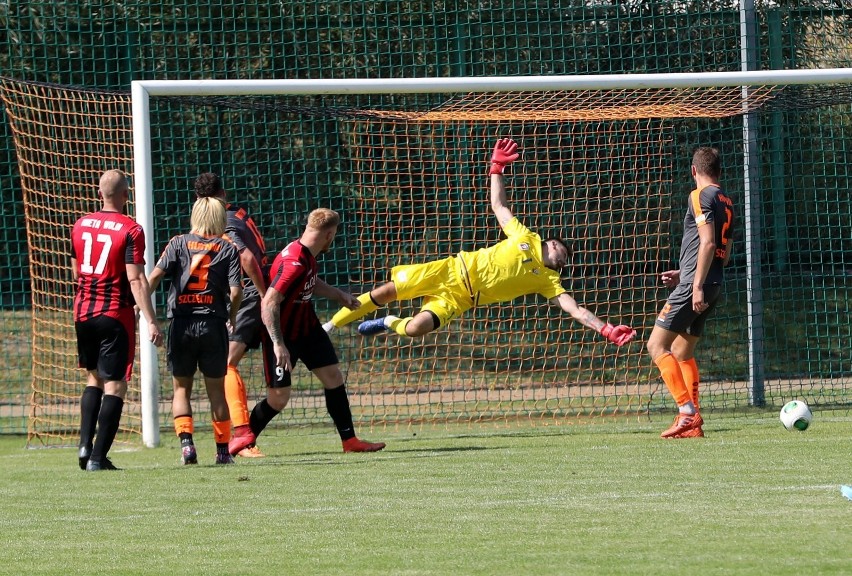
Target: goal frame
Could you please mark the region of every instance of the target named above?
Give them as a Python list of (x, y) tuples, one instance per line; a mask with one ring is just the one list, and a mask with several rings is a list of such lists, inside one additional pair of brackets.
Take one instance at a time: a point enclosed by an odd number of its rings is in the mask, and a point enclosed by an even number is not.
[[(150, 121), (150, 98), (160, 96), (242, 96), (412, 93), (472, 93), (674, 88), (741, 87), (745, 111), (750, 87), (761, 85), (852, 84), (852, 68), (829, 68), (825, 69), (599, 75), (561, 75), (551, 76), (352, 79), (186, 80), (138, 80), (131, 83), (133, 143), (133, 175), (135, 195), (136, 218), (146, 233), (146, 273), (151, 273), (155, 264), (152, 155)], [(149, 342), (146, 323), (140, 323), (140, 373), (142, 436), (144, 446), (155, 447), (160, 444), (160, 427), (158, 407), (159, 377), (156, 348)], [(746, 121), (743, 126), (744, 182), (745, 200), (744, 215), (746, 270), (748, 281), (759, 288), (760, 247), (756, 244), (753, 227), (759, 225), (759, 207), (754, 186), (750, 182), (754, 163), (749, 160), (757, 138)], [(759, 405), (763, 395), (763, 378), (757, 358), (760, 352), (750, 345), (749, 372), (751, 403)], [(759, 345), (762, 328), (762, 303), (749, 303), (749, 341)]]

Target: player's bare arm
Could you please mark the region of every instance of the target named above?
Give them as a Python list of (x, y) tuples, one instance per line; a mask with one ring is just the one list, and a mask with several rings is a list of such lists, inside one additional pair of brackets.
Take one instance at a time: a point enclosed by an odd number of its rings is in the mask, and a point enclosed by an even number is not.
[(359, 308), (361, 304), (357, 297), (336, 287), (330, 285), (317, 277), (314, 294), (321, 297), (336, 301), (341, 305), (352, 310)]
[(252, 282), (256, 288), (261, 297), (265, 296), (266, 286), (261, 267), (251, 250), (243, 249), (240, 253), (240, 263), (243, 270)]
[(243, 297), (243, 290), (241, 286), (230, 286), (230, 316), (229, 320), (231, 329), (232, 331), (236, 325), (237, 316)]
[(508, 138), (502, 138), (496, 143), (491, 157), (489, 173), (490, 177), (490, 195), (491, 207), (502, 228), (514, 217), (508, 205), (503, 178), (503, 172), (506, 166), (515, 161), (519, 156), (517, 143)]
[(726, 252), (723, 261), (723, 266), (728, 266), (731, 256), (734, 241), (733, 234), (728, 241), (726, 248)]
[(661, 273), (661, 281), (665, 287), (672, 288), (678, 285), (680, 281), (680, 270), (669, 270)]
[(145, 274), (142, 266), (138, 264), (126, 264), (126, 273), (130, 284), (130, 288), (137, 305), (148, 323), (149, 340), (156, 346), (161, 346), (163, 342), (163, 336), (160, 329), (152, 302), (151, 297), (153, 290), (150, 286)]
[(505, 226), (513, 217), (513, 214), (508, 206), (502, 174), (491, 174), (491, 186), (490, 191), (491, 207), (501, 227)]
[(696, 270), (693, 282), (693, 311), (700, 313), (707, 309), (708, 305), (705, 301), (703, 287), (705, 281), (713, 260), (716, 248), (713, 226), (705, 224), (698, 227), (699, 243)]
[(563, 293), (549, 301), (558, 306), (583, 325), (594, 330), (618, 346), (622, 346), (632, 340), (636, 335), (636, 331), (625, 325), (621, 325), (615, 326), (602, 320), (589, 310), (577, 304), (574, 298), (567, 293)]
[(280, 307), (283, 297), (275, 288), (270, 286), (267, 290), (261, 302), (261, 317), (273, 344), (273, 347), (276, 358), (276, 365), (288, 371), (292, 369), (289, 352), (284, 344), (282, 331), (280, 324)]
[(157, 289), (165, 274), (164, 270), (158, 267), (155, 267), (152, 272), (148, 275), (147, 279), (149, 286), (151, 292), (154, 293)]
[(606, 323), (601, 320), (589, 310), (577, 304), (576, 300), (567, 293), (563, 293), (550, 301), (556, 305), (566, 312), (583, 325), (596, 331), (599, 333)]

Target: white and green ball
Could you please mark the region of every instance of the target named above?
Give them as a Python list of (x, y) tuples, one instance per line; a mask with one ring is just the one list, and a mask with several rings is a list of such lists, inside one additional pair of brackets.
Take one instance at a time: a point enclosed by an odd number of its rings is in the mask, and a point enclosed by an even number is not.
[(808, 428), (813, 418), (812, 412), (804, 401), (800, 400), (794, 400), (785, 404), (780, 411), (780, 419), (785, 428), (789, 430), (796, 430), (803, 431)]

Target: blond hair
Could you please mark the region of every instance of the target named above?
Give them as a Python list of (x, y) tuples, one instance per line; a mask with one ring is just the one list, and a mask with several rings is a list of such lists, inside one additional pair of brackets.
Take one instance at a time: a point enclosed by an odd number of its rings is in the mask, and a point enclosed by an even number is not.
[(336, 211), (326, 208), (319, 208), (314, 210), (309, 214), (306, 227), (321, 231), (326, 231), (338, 227), (340, 223), (340, 216)]
[(193, 206), (191, 217), (192, 232), (206, 236), (220, 236), (224, 234), (227, 223), (227, 215), (225, 203), (218, 198), (212, 197), (202, 197), (197, 199)]
[(99, 189), (102, 196), (105, 200), (111, 200), (119, 193), (126, 193), (129, 187), (126, 175), (120, 170), (113, 169), (107, 171), (102, 174), (99, 180)]

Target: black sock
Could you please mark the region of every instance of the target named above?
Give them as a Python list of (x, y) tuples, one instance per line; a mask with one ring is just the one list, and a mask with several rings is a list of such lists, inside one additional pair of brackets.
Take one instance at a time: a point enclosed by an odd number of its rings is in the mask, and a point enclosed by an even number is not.
[(80, 447), (87, 447), (91, 449), (96, 430), (98, 415), (100, 411), (103, 394), (103, 390), (95, 386), (86, 386), (81, 397), (81, 408)]
[(190, 446), (194, 444), (193, 439), (193, 435), (187, 432), (183, 432), (178, 435), (180, 440), (181, 447)]
[(224, 455), (222, 456), (229, 454), (229, 450), (227, 441), (224, 443), (216, 443), (217, 454), (220, 455)]
[(250, 428), (255, 435), (259, 435), (273, 418), (279, 414), (279, 411), (271, 407), (266, 399), (264, 399), (255, 405), (250, 415), (249, 424)]
[(327, 409), (337, 429), (342, 441), (355, 437), (354, 426), (348, 397), (344, 384), (334, 389), (324, 389)]
[(111, 447), (119, 428), (120, 420), (124, 401), (120, 397), (112, 395), (104, 395), (102, 400), (100, 413), (98, 419), (98, 431), (91, 455), (91, 459), (97, 462), (101, 462), (107, 455)]

